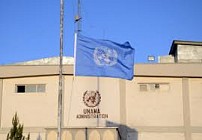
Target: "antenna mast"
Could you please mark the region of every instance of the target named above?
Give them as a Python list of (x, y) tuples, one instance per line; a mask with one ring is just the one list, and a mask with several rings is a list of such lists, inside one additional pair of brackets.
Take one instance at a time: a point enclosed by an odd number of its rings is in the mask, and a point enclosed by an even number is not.
[(81, 30), (81, 0), (78, 0), (77, 3), (77, 15), (75, 17), (75, 23), (77, 23), (76, 33), (77, 32), (78, 34)]
[(61, 130), (63, 122), (62, 121), (62, 112), (63, 108), (62, 103), (63, 99), (62, 95), (63, 97), (63, 31), (64, 15), (64, 0), (60, 0), (60, 55), (59, 72), (59, 77), (58, 94), (58, 119), (57, 124), (58, 122), (57, 140), (61, 140)]

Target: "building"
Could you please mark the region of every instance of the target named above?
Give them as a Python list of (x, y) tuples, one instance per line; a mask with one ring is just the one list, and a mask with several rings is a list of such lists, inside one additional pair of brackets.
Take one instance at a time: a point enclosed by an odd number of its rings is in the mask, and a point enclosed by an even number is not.
[[(198, 42), (174, 41), (170, 51), (170, 56), (163, 56), (159, 58), (159, 63), (139, 64), (135, 64), (135, 72), (134, 79), (130, 81), (120, 79), (108, 78), (86, 77), (73, 77), (73, 64), (64, 64), (64, 82), (63, 105), (63, 132), (62, 136), (63, 140), (115, 140), (119, 139), (124, 140), (202, 140), (202, 83), (202, 43)], [(31, 133), (31, 139), (38, 140), (55, 140), (57, 132), (57, 125), (58, 71), (57, 58), (8, 65), (0, 66), (0, 139), (6, 139), (7, 132), (10, 130), (12, 118), (17, 111), (20, 120), (24, 125), (24, 133)]]
[(201, 63), (202, 61), (202, 42), (184, 41), (174, 40), (173, 42), (168, 56), (160, 56), (159, 58), (159, 62), (162, 63)]

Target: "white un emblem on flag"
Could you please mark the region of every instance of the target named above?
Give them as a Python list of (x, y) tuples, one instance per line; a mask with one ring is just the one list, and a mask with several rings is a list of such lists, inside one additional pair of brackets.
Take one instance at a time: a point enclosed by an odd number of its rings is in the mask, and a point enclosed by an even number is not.
[(123, 44), (118, 43), (108, 40), (95, 39), (86, 37), (79, 34), (76, 49), (77, 50), (75, 54), (76, 55), (75, 74), (77, 76), (87, 76), (106, 77), (121, 78), (123, 79), (132, 80), (134, 75), (134, 50), (131, 46), (129, 42), (126, 42)]
[(112, 66), (116, 64), (117, 62), (118, 55), (116, 51), (116, 50), (108, 48), (109, 47), (96, 47), (93, 54), (94, 59), (94, 63), (95, 61), (96, 65), (101, 66)]

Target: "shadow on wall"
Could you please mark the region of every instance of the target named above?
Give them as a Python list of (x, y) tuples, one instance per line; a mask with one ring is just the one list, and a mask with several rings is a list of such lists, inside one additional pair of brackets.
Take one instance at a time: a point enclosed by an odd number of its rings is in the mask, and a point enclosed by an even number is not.
[(128, 127), (129, 126), (124, 125), (109, 121), (106, 121), (106, 126), (109, 127), (118, 127), (118, 131), (119, 139), (122, 140), (138, 140), (138, 131), (137, 133), (136, 129)]
[(37, 140), (42, 140), (42, 138), (40, 134), (40, 132), (37, 138)]

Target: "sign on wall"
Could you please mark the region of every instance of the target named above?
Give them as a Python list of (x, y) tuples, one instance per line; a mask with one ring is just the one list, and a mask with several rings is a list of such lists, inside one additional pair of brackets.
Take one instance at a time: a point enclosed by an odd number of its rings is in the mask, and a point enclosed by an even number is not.
[(83, 112), (79, 114), (76, 115), (76, 118), (79, 119), (83, 119), (100, 118), (108, 118), (108, 114), (106, 114), (102, 113), (99, 107), (99, 106), (101, 102), (101, 96), (99, 92), (100, 91), (96, 91), (88, 90), (84, 92), (83, 97), (83, 102), (86, 107), (87, 108), (83, 108)]

